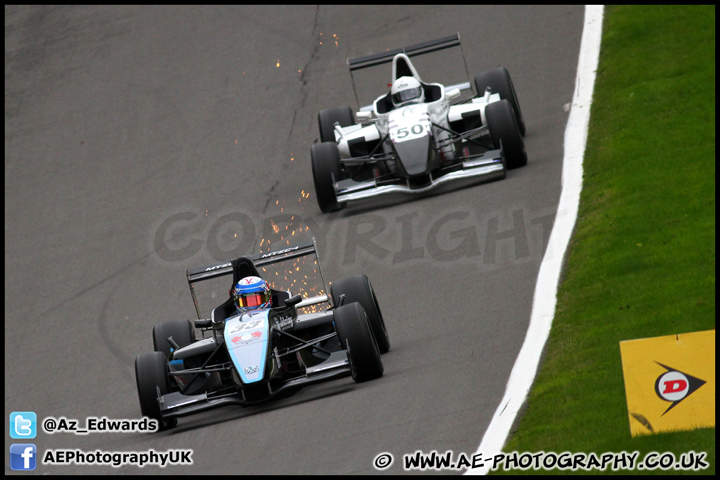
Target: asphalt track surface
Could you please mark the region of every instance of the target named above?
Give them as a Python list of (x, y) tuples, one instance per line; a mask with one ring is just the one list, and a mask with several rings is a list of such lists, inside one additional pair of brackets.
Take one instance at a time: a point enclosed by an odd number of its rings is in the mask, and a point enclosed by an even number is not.
[[(402, 473), (402, 455), (420, 450), (474, 454), (502, 395), (528, 324), (534, 287), (560, 194), (563, 134), (573, 93), (584, 7), (428, 6), (403, 7), (309, 6), (259, 7), (5, 7), (5, 432), (11, 411), (35, 411), (39, 418), (139, 418), (134, 372), (134, 356), (152, 349), (151, 328), (157, 322), (194, 316), (184, 269), (255, 252), (266, 238), (278, 249), (287, 243), (273, 231), (273, 224), (308, 227), (292, 241), (316, 237), (326, 281), (365, 272), (374, 285), (393, 345), (384, 357), (385, 375), (379, 380), (356, 385), (349, 377), (305, 389), (292, 397), (249, 409), (228, 407), (180, 419), (177, 429), (159, 433), (38, 434), (35, 442), (41, 455), (48, 449), (75, 448), (87, 451), (131, 451), (193, 449), (193, 466), (147, 467), (94, 465), (38, 466), (36, 473), (374, 474), (373, 460), (380, 452), (391, 452), (396, 460), (385, 472)], [(460, 32), (470, 76), (501, 65), (511, 72), (526, 121), (529, 163), (499, 182), (458, 185), (421, 198), (402, 196), (353, 204), (338, 214), (322, 215), (315, 202), (309, 152), (318, 135), (316, 115), (321, 108), (356, 104), (345, 60), (449, 35)], [(455, 83), (467, 80), (459, 48), (415, 63), (423, 80)], [(360, 102), (365, 105), (388, 88), (390, 65), (358, 75)], [(6, 473), (10, 473), (8, 451), (12, 441), (6, 432)]]

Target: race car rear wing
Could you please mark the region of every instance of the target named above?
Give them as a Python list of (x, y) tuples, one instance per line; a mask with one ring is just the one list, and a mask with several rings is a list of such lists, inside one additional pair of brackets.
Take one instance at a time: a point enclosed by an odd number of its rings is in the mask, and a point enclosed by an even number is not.
[[(250, 257), (255, 267), (260, 267), (289, 260), (307, 255), (315, 254), (315, 261), (317, 265), (320, 278), (323, 284), (324, 291), (328, 292), (322, 273), (319, 256), (317, 250), (315, 238), (308, 241), (288, 246), (282, 249), (265, 253), (257, 253)], [(227, 261), (199, 267), (189, 268), (185, 271), (191, 293), (198, 317), (200, 318), (199, 308), (193, 285), (193, 283), (233, 274), (233, 261)], [(306, 306), (329, 301), (327, 295), (303, 299), (301, 303), (297, 304), (297, 308), (301, 308)]]
[(461, 46), (459, 33), (454, 35), (409, 46), (354, 59), (348, 59), (347, 63), (351, 72), (352, 71), (392, 62), (394, 56), (400, 53), (404, 53), (409, 57), (420, 55), (457, 46)]
[[(402, 53), (410, 57), (421, 55), (445, 49), (460, 46), (466, 72), (466, 76), (469, 78), (467, 63), (462, 48), (459, 32), (453, 35), (421, 43), (371, 55), (347, 60), (351, 77), (351, 81), (358, 106), (359, 102), (353, 76), (353, 71), (384, 64), (392, 62), (395, 55)], [(453, 87), (461, 88), (466, 85), (469, 89), (469, 84), (463, 83)], [(367, 108), (362, 106), (361, 111)]]
[[(256, 253), (251, 257), (253, 262), (256, 267), (267, 265), (278, 262), (314, 253), (317, 257), (317, 252), (314, 237), (313, 240), (296, 244), (283, 249), (267, 253)], [(227, 261), (204, 266), (186, 269), (186, 274), (188, 281), (192, 283), (219, 277), (233, 273), (232, 261)]]
[(314, 254), (318, 257), (314, 236), (313, 239), (309, 241), (296, 244), (283, 249), (263, 254), (264, 253), (257, 253), (252, 256), (252, 260), (256, 267), (262, 266), (310, 254)]

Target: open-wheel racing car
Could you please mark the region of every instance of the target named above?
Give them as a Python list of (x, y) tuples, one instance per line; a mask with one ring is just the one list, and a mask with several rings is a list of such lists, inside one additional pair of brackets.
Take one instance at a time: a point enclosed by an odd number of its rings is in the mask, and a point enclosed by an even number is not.
[(392, 192), (423, 193), (451, 180), (472, 177), (484, 177), (488, 180), (505, 177), (506, 170), (523, 166), (528, 162), (524, 144), (525, 124), (510, 75), (505, 68), (495, 68), (474, 77), (474, 97), (460, 100), (461, 90), (471, 90), (470, 82), (449, 86), (422, 81), (409, 57), (461, 45), (459, 34), (444, 38), (348, 61), (351, 74), (356, 70), (392, 62), (392, 89), (369, 105), (360, 108), (356, 120), (351, 107), (335, 107), (320, 111), (318, 115), (320, 142), (311, 147), (312, 170), (318, 204), (323, 212), (339, 210), (349, 202)]
[[(277, 251), (187, 270), (186, 274), (197, 314), (197, 320), (175, 320), (157, 324), (153, 329), (154, 352), (138, 355), (135, 365), (137, 385), (142, 415), (158, 421), (161, 429), (173, 428), (177, 423), (177, 418), (224, 405), (252, 405), (289, 395), (308, 385), (350, 375), (357, 383), (382, 377), (384, 369), (381, 357), (390, 347), (387, 331), (373, 288), (365, 275), (351, 276), (333, 284), (330, 294), (304, 298), (268, 286), (265, 299), (270, 302), (244, 312), (239, 309), (233, 291), (241, 280), (261, 276), (257, 268), (284, 261), (313, 260), (325, 288), (314, 239)], [(230, 298), (212, 310), (209, 318), (202, 319), (194, 285), (199, 282), (225, 276), (233, 276)], [(201, 338), (196, 338), (195, 327), (201, 330)], [(318, 310), (310, 313), (297, 313), (310, 309)]]

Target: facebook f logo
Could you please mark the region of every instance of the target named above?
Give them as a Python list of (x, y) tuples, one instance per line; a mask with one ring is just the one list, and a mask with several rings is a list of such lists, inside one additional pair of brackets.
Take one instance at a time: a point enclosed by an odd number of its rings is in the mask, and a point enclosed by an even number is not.
[(35, 412), (12, 412), (10, 415), (10, 437), (16, 439), (32, 439), (36, 437), (37, 431), (37, 418)]
[(12, 444), (10, 447), (10, 466), (12, 470), (19, 470), (21, 471), (36, 470), (36, 457), (37, 447), (33, 444)]

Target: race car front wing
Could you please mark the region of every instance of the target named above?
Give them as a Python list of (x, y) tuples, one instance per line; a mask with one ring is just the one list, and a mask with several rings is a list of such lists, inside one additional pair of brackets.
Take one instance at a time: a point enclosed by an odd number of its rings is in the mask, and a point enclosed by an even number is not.
[(289, 389), (302, 387), (334, 379), (352, 375), (350, 363), (347, 356), (347, 351), (343, 350), (334, 352), (324, 361), (314, 366), (307, 367), (305, 376), (292, 379), (284, 383), (279, 387), (273, 390), (268, 382), (268, 395), (258, 400), (248, 400), (243, 398), (242, 391), (223, 394), (213, 396), (207, 392), (195, 395), (184, 395), (179, 392), (173, 392), (161, 395), (158, 388), (158, 400), (163, 418), (181, 417), (224, 406), (231, 405), (248, 406), (266, 402)]
[(336, 183), (336, 194), (338, 203), (364, 199), (390, 193), (408, 193), (417, 194), (426, 192), (450, 181), (474, 177), (485, 177), (488, 181), (505, 177), (506, 169), (501, 149), (487, 151), (474, 159), (451, 166), (429, 174), (429, 184), (422, 186), (411, 186), (409, 181), (401, 179), (395, 179), (396, 183), (387, 185), (377, 179), (366, 181), (355, 181), (351, 179), (342, 180)]

